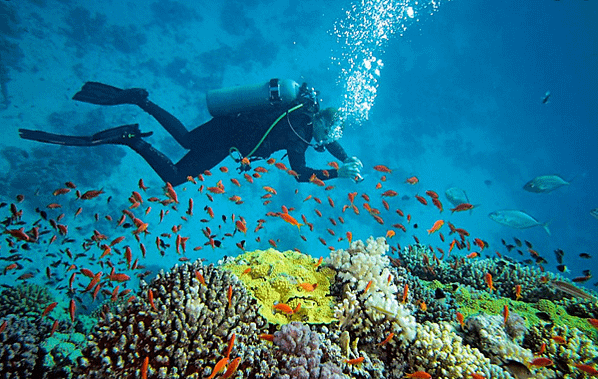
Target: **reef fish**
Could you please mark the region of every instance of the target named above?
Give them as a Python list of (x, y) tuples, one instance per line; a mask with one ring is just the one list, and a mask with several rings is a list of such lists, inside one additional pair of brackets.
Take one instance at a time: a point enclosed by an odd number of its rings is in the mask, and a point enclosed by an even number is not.
[(451, 204), (456, 207), (460, 204), (467, 203), (469, 203), (469, 200), (464, 190), (460, 188), (456, 187), (451, 187), (453, 188), (450, 188), (445, 191), (445, 195)]
[(595, 297), (585, 292), (579, 288), (574, 285), (563, 281), (553, 280), (547, 283), (556, 289), (578, 298), (586, 300), (595, 301)]
[(571, 184), (557, 175), (546, 175), (544, 176), (539, 176), (533, 179), (526, 183), (523, 187), (524, 190), (535, 193), (545, 193), (549, 192), (566, 185)]
[(488, 216), (494, 221), (506, 226), (519, 229), (525, 229), (537, 226), (542, 226), (549, 236), (550, 235), (550, 231), (548, 227), (548, 223), (541, 223), (529, 215), (524, 212), (517, 210), (500, 210), (490, 213)]
[(521, 363), (517, 361), (511, 360), (506, 360), (502, 365), (509, 373), (517, 379), (525, 379), (532, 378), (532, 374), (528, 367)]
[(596, 209), (592, 209), (590, 212), (590, 214), (594, 217), (598, 219), (598, 208), (594, 208)]

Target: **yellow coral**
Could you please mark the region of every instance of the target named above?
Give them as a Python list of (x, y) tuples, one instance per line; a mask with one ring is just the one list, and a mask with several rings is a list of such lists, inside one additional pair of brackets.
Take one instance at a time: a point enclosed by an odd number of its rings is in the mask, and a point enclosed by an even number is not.
[[(301, 321), (311, 323), (329, 323), (335, 320), (332, 307), (333, 299), (330, 295), (330, 286), (336, 274), (334, 270), (324, 267), (315, 267), (316, 260), (311, 256), (292, 251), (280, 252), (272, 248), (264, 251), (258, 250), (246, 253), (235, 258), (233, 262), (226, 263), (223, 268), (231, 271), (237, 275), (249, 291), (258, 301), (261, 307), (260, 312), (269, 322), (277, 324), (285, 324), (292, 321)], [(290, 315), (273, 308), (277, 303), (285, 303), (295, 310), (300, 303), (299, 311)], [(300, 286), (301, 283), (317, 284), (315, 291), (309, 291)], [(245, 272), (248, 268), (252, 268), (249, 272)]]

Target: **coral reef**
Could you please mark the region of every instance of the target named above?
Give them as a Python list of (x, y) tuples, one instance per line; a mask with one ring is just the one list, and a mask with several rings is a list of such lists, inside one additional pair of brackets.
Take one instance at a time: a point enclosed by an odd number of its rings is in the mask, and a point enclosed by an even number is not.
[[(514, 360), (520, 362), (526, 362), (532, 359), (533, 355), (531, 351), (522, 347), (507, 333), (504, 321), (500, 316), (492, 315), (488, 315), (484, 313), (479, 314), (468, 317), (465, 322), (465, 340), (468, 344), (477, 348), (491, 358), (492, 363), (498, 364), (507, 360)], [(518, 319), (515, 315), (510, 315), (511, 323), (513, 325), (517, 324)], [(511, 330), (521, 329), (519, 327), (511, 328)], [(518, 331), (518, 338), (522, 337)]]
[[(79, 378), (118, 377), (138, 377), (144, 360), (148, 358), (148, 376), (156, 375), (172, 378), (196, 378), (208, 376), (217, 361), (224, 357), (229, 341), (236, 335), (231, 357), (243, 357), (239, 370), (247, 373), (268, 363), (267, 347), (258, 337), (265, 332), (266, 320), (257, 313), (257, 301), (250, 297), (236, 276), (225, 270), (215, 269), (212, 265), (205, 267), (199, 262), (177, 266), (167, 273), (162, 272), (148, 285), (142, 286), (140, 296), (129, 304), (119, 307), (116, 312), (106, 314), (105, 320), (99, 324), (90, 337), (76, 372)], [(200, 283), (200, 273), (206, 285)]]
[[(55, 349), (48, 349), (46, 344), (52, 328), (52, 322), (45, 318), (34, 323), (30, 318), (13, 315), (4, 316), (2, 321), (7, 323), (5, 329), (0, 335), (0, 371), (3, 375), (2, 378), (10, 379), (14, 378), (23, 379), (27, 378), (38, 379), (53, 379), (70, 378), (70, 361), (67, 357), (62, 355)], [(55, 360), (59, 360), (59, 364), (47, 364)], [(73, 344), (73, 351), (78, 348)]]
[(53, 302), (54, 298), (46, 287), (33, 284), (24, 283), (13, 287), (5, 289), (0, 295), (0, 318), (9, 315), (16, 315), (20, 317), (28, 317), (33, 319), (39, 317), (42, 313), (47, 305)]
[[(348, 250), (339, 249), (332, 252), (325, 262), (333, 267), (337, 272), (338, 285), (342, 287), (342, 304), (335, 308), (335, 315), (340, 321), (341, 328), (350, 324), (351, 329), (357, 329), (373, 338), (370, 329), (381, 329), (380, 324), (384, 320), (392, 320), (391, 325), (387, 330), (392, 330), (398, 338), (407, 342), (412, 341), (415, 335), (415, 320), (405, 306), (399, 302), (396, 295), (398, 290), (392, 279), (393, 275), (390, 270), (390, 261), (386, 255), (389, 248), (384, 238), (375, 239), (371, 237), (364, 244), (361, 240), (353, 242)], [(381, 334), (376, 337), (385, 338)]]
[[(585, 378), (586, 375), (574, 368), (574, 364), (589, 362), (598, 358), (598, 350), (595, 344), (582, 332), (574, 327), (562, 326), (556, 326), (549, 324), (538, 324), (532, 326), (524, 338), (523, 345), (535, 352), (539, 352), (542, 348), (542, 344), (545, 344), (543, 356), (552, 360), (555, 364), (550, 368), (553, 372), (553, 377), (562, 378)], [(558, 337), (564, 338), (564, 342), (561, 342)]]
[[(283, 324), (293, 321), (302, 321), (310, 323), (329, 323), (334, 320), (332, 306), (333, 299), (330, 295), (330, 284), (334, 278), (335, 272), (329, 268), (318, 266), (312, 257), (293, 251), (280, 252), (274, 249), (269, 249), (264, 251), (258, 250), (246, 253), (226, 261), (223, 268), (232, 271), (245, 285), (248, 290), (257, 300), (260, 305), (260, 314), (270, 322), (276, 324)], [(273, 306), (280, 303), (286, 304), (295, 309), (300, 304), (299, 311), (289, 315), (280, 311), (274, 311)]]
[(534, 302), (543, 299), (557, 300), (564, 297), (564, 293), (556, 291), (541, 278), (564, 280), (560, 275), (542, 271), (538, 268), (526, 266), (504, 259), (465, 259), (455, 257), (451, 263), (445, 260), (432, 260), (433, 254), (428, 247), (421, 245), (413, 245), (403, 248), (399, 253), (399, 259), (413, 274), (424, 280), (437, 280), (443, 283), (459, 282), (460, 284), (467, 285), (479, 290), (487, 291), (488, 287), (484, 280), (484, 275), (489, 272), (492, 276), (497, 295), (515, 299), (514, 283), (521, 285), (521, 301)]
[(292, 322), (282, 326), (280, 330), (274, 333), (274, 337), (273, 342), (278, 348), (276, 355), (278, 360), (281, 364), (280, 379), (302, 378), (300, 379), (319, 378), (339, 379), (348, 378), (342, 372), (341, 368), (330, 361), (321, 363), (324, 353), (321, 348), (321, 337), (317, 332), (310, 330), (309, 326), (299, 322)]
[(462, 339), (453, 331), (450, 324), (444, 322), (436, 323), (426, 322), (417, 326), (417, 334), (414, 342), (407, 351), (407, 362), (412, 369), (426, 371), (436, 379), (462, 378), (467, 377), (472, 373), (482, 374), (485, 378), (512, 378), (502, 367), (493, 364), (477, 349), (463, 343)]

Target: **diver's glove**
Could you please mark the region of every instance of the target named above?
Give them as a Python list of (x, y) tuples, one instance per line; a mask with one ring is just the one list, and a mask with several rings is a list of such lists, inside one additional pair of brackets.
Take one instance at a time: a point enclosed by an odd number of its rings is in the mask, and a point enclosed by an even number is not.
[(338, 170), (338, 177), (343, 178), (349, 178), (355, 180), (357, 183), (364, 179), (361, 177), (360, 172), (363, 167), (362, 162), (356, 157), (350, 157), (344, 161), (342, 166)]

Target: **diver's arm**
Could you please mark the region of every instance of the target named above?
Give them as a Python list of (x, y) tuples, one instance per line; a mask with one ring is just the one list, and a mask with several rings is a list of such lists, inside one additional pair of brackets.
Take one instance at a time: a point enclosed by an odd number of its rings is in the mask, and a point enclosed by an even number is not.
[(348, 158), (348, 156), (343, 148), (338, 141), (335, 141), (325, 145), (326, 150), (337, 159), (342, 162), (345, 162)]
[[(318, 179), (325, 180), (334, 178), (338, 177), (337, 169), (323, 170), (316, 169), (306, 166), (305, 154), (305, 150), (295, 149), (287, 149), (287, 155), (292, 170), (297, 173), (296, 180), (300, 182), (308, 182), (312, 175), (315, 174)], [(328, 175), (325, 175), (324, 171), (326, 171)]]

